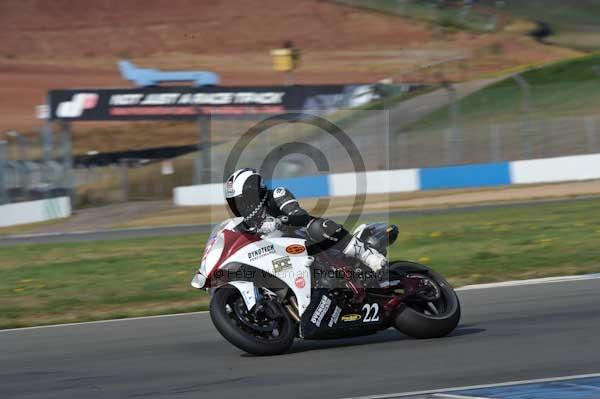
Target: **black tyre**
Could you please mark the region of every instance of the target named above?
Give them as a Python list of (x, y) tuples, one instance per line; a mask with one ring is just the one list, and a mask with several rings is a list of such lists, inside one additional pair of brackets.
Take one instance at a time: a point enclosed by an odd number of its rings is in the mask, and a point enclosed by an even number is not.
[[(410, 279), (420, 280), (423, 287), (430, 290), (407, 298), (394, 320), (394, 326), (401, 332), (409, 336), (420, 339), (435, 338), (446, 336), (455, 329), (460, 320), (461, 312), (459, 299), (450, 284), (438, 274), (423, 266), (403, 261), (401, 268), (412, 267), (414, 271), (404, 274)], [(390, 268), (390, 273), (394, 273), (392, 264)], [(420, 271), (414, 268), (421, 267)]]
[(296, 326), (280, 304), (274, 303), (263, 311), (256, 304), (252, 311), (248, 311), (239, 291), (234, 286), (226, 285), (217, 289), (212, 297), (209, 310), (213, 324), (225, 339), (235, 346), (251, 354), (263, 356), (280, 354), (286, 352), (292, 344), (296, 333)]

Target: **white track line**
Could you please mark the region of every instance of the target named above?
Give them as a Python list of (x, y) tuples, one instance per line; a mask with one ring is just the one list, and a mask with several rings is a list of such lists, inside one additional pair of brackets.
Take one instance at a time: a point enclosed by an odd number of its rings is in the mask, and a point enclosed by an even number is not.
[[(37, 238), (63, 236), (65, 237), (92, 234), (121, 233), (141, 231), (156, 231), (180, 228), (199, 228), (211, 226), (210, 224), (177, 224), (173, 225), (148, 227), (134, 227), (110, 229), (88, 230), (78, 230), (67, 232), (30, 233), (6, 235), (0, 235), (0, 241), (6, 240), (7, 241), (13, 239)], [(145, 238), (143, 237), (130, 237), (133, 238)]]
[[(463, 286), (455, 290), (462, 291), (482, 289), (516, 286), (563, 282), (580, 281), (600, 279), (600, 273), (592, 274), (574, 276), (552, 277), (546, 278), (523, 280), (519, 280), (495, 283)], [(208, 313), (206, 311), (196, 312), (147, 316), (102, 320), (85, 322), (58, 324), (38, 326), (7, 329), (0, 329), (0, 333), (6, 332), (23, 331), (47, 328), (63, 327), (114, 322), (133, 321), (138, 320), (159, 318), (183, 316)]]
[(581, 281), (597, 279), (600, 279), (600, 273), (594, 273), (596, 274), (577, 275), (553, 277), (542, 278), (501, 282), (493, 283), (469, 285), (458, 288), (456, 291), (461, 291), (481, 289), (527, 285), (532, 285), (541, 284), (562, 282)]
[[(408, 392), (395, 393), (347, 398), (348, 399), (386, 399), (399, 398), (411, 396), (424, 395), (442, 394), (459, 391), (477, 389), (499, 387), (537, 383), (554, 382), (575, 379), (596, 377), (600, 377), (600, 373), (595, 373), (593, 374), (586, 374), (557, 377), (539, 379), (521, 380), (492, 384), (476, 385), (459, 387), (455, 387), (443, 389), (428, 390)], [(447, 394), (446, 397), (450, 397)]]
[(145, 316), (126, 318), (112, 319), (81, 322), (68, 323), (62, 324), (57, 324), (37, 326), (16, 328), (6, 329), (0, 329), (0, 333), (26, 331), (39, 329), (54, 328), (59, 327), (82, 326), (93, 324), (111, 323), (115, 322), (130, 321), (174, 317), (197, 315), (203, 314), (207, 314), (209, 311), (197, 311), (199, 312), (180, 313), (149, 316)]

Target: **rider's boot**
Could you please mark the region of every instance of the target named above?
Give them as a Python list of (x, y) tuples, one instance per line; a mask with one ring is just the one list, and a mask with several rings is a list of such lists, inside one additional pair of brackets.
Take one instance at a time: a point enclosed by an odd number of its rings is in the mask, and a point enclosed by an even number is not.
[(386, 257), (378, 251), (365, 243), (360, 237), (366, 225), (363, 225), (356, 229), (349, 243), (343, 251), (345, 255), (359, 259), (362, 263), (372, 269), (373, 271), (378, 272), (387, 266), (388, 262)]

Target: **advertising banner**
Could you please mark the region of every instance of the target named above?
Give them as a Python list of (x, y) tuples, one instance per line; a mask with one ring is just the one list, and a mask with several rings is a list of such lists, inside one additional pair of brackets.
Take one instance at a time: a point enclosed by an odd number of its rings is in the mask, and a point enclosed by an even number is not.
[(118, 89), (53, 90), (49, 92), (49, 120), (89, 121), (128, 120), (177, 120), (194, 119), (203, 114), (216, 116), (221, 115), (276, 114), (291, 110), (321, 111), (326, 112), (342, 108), (351, 108), (368, 103), (379, 98), (377, 85), (294, 85), (296, 86), (242, 87), (211, 86), (207, 87), (161, 87)]

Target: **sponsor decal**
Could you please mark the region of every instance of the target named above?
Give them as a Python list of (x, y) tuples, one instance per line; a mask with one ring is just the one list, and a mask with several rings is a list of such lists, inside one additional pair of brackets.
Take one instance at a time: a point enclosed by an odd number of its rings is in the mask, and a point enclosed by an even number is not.
[(306, 248), (302, 245), (297, 244), (293, 244), (286, 247), (286, 252), (290, 254), (299, 254), (305, 252)]
[(235, 191), (233, 188), (233, 180), (231, 179), (226, 182), (226, 194), (228, 197), (232, 197), (235, 195)]
[(360, 320), (362, 316), (359, 314), (346, 314), (341, 317), (341, 320), (345, 322), (350, 322)]
[(156, 119), (188, 119), (199, 114), (228, 115), (253, 114), (270, 114), (282, 112), (286, 109), (282, 106), (187, 106), (136, 106), (132, 107), (110, 107), (108, 110), (108, 115), (100, 117), (89, 118), (86, 120), (122, 120), (146, 118), (154, 117)]
[(341, 313), (341, 308), (337, 306), (336, 306), (328, 323), (328, 324), (329, 327), (333, 327), (337, 322)]
[(331, 299), (324, 295), (323, 295), (319, 304), (316, 309), (311, 318), (311, 322), (317, 326), (318, 327), (320, 327), (322, 321), (332, 302)]
[(296, 287), (301, 289), (305, 287), (305, 281), (303, 277), (301, 276), (297, 277), (296, 277), (295, 281), (295, 285)]
[(285, 92), (224, 92), (202, 93), (165, 92), (155, 93), (116, 93), (111, 95), (109, 99), (109, 105), (114, 106), (139, 106), (137, 105), (152, 106), (187, 105), (230, 105), (234, 104), (271, 105), (282, 103)]
[(283, 257), (272, 260), (273, 268), (274, 272), (276, 273), (280, 273), (284, 271), (285, 270), (292, 268), (291, 259), (287, 256)]
[(365, 312), (365, 316), (363, 320), (363, 322), (367, 323), (370, 322), (375, 322), (379, 321), (379, 306), (376, 302), (372, 304), (365, 304), (362, 308)]
[(35, 114), (37, 119), (48, 119), (50, 115), (50, 108), (47, 104), (43, 104), (41, 105), (36, 105), (35, 108)]
[(266, 246), (253, 251), (248, 252), (248, 257), (249, 261), (254, 261), (275, 252), (274, 246), (272, 245), (268, 245)]
[(286, 191), (285, 188), (281, 187), (279, 187), (275, 189), (273, 193), (273, 198), (276, 199), (284, 196)]
[(84, 110), (91, 109), (97, 105), (98, 101), (98, 94), (94, 93), (77, 93), (79, 94), (74, 94), (71, 100), (59, 103), (56, 112), (57, 117), (62, 118), (76, 118), (81, 116)]

